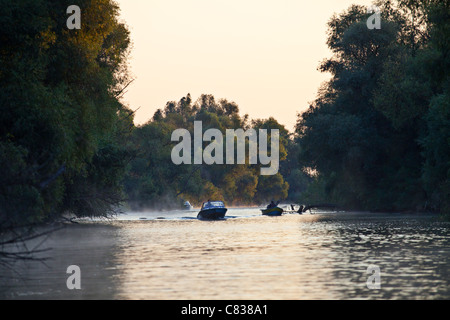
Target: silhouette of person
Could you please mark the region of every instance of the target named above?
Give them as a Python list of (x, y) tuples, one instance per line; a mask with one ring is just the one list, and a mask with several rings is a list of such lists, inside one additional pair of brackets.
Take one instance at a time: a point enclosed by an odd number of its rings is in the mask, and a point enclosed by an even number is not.
[(272, 200), (270, 204), (269, 204), (267, 208), (272, 208), (276, 207), (276, 205), (273, 200)]

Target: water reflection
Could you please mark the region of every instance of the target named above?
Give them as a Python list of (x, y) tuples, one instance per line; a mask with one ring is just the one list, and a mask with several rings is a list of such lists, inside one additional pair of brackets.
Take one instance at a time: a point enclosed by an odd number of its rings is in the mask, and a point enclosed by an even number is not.
[[(436, 299), (446, 299), (450, 296), (449, 275), (449, 241), (448, 224), (431, 220), (425, 216), (412, 216), (408, 217), (397, 215), (356, 216), (349, 214), (338, 218), (323, 216), (318, 223), (311, 226), (302, 223), (301, 228), (308, 233), (312, 231), (322, 235), (321, 247), (329, 248), (336, 255), (330, 262), (334, 271), (334, 278), (341, 282), (341, 285), (333, 287), (337, 297), (364, 299), (368, 298), (397, 299), (408, 299), (412, 298), (423, 299), (431, 298)], [(381, 273), (381, 290), (369, 290), (366, 285), (368, 275), (366, 271), (368, 265), (376, 265), (380, 267)], [(317, 228), (323, 229), (318, 232)]]
[[(26, 243), (27, 248), (31, 249), (36, 247), (43, 250), (48, 250), (34, 256), (37, 260), (44, 257), (45, 261), (19, 261), (8, 267), (0, 266), (0, 299), (111, 299), (120, 285), (117, 280), (115, 267), (113, 263), (116, 252), (117, 227), (104, 223), (102, 224), (93, 224), (71, 225), (53, 233), (46, 239), (39, 238)], [(66, 282), (68, 278), (67, 269), (71, 265), (76, 265), (80, 267), (81, 273), (81, 290), (68, 290)], [(21, 251), (24, 247), (20, 246), (15, 249)]]
[[(135, 299), (146, 298), (157, 299), (295, 299), (446, 298), (450, 297), (448, 274), (449, 241), (447, 226), (443, 223), (430, 221), (427, 217), (414, 217), (349, 214), (323, 214), (309, 216), (290, 215), (277, 218), (257, 217), (250, 219), (235, 219), (224, 222), (200, 223), (196, 221), (150, 221), (146, 224), (129, 222), (121, 230), (122, 252), (116, 257), (123, 271), (120, 275), (123, 286), (118, 294), (118, 298)], [(367, 267), (373, 263), (381, 268), (381, 290), (371, 290), (367, 288)]]
[[(99, 222), (70, 227), (54, 235), (49, 244), (54, 247), (49, 267), (31, 263), (21, 267), (28, 280), (24, 282), (7, 280), (0, 288), (0, 298), (14, 298), (153, 299), (450, 299), (449, 270), (450, 245), (448, 223), (426, 215), (393, 215), (358, 213), (324, 213), (313, 215), (287, 215), (280, 217), (264, 217), (255, 209), (234, 209), (226, 221), (199, 221), (180, 213), (172, 213), (164, 217), (148, 214), (149, 219), (142, 219), (138, 216), (129, 215), (108, 223)], [(82, 291), (71, 291), (66, 288), (66, 267), (71, 264), (78, 264), (82, 271)], [(368, 265), (378, 265), (381, 271), (381, 289), (375, 290), (368, 289), (366, 283), (369, 276), (366, 272)]]

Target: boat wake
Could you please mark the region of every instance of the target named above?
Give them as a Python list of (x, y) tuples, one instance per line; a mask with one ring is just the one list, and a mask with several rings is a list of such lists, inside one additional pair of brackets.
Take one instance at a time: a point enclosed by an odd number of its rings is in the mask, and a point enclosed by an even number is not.
[[(123, 221), (141, 221), (168, 220), (168, 221), (175, 220), (187, 221), (194, 220), (211, 221), (211, 219), (198, 219), (198, 214), (201, 209), (194, 209), (192, 210), (151, 211), (127, 212), (117, 215), (116, 220)], [(272, 217), (269, 215), (263, 215), (260, 207), (254, 207), (244, 208), (241, 207), (237, 208), (228, 208), (226, 215), (222, 218), (216, 220), (238, 219), (259, 217), (270, 218), (276, 218), (276, 216)], [(281, 217), (288, 215), (298, 215), (298, 213), (285, 211), (277, 217)], [(304, 215), (319, 213), (320, 211), (312, 212), (301, 213)]]

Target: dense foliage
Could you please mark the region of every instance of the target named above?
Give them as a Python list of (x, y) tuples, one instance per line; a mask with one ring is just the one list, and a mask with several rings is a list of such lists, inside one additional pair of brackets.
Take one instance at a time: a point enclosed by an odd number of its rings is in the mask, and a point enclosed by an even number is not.
[[(118, 21), (118, 8), (111, 0), (56, 1), (40, 0), (1, 1), (0, 30), (0, 193), (0, 231), (16, 226), (34, 224), (70, 212), (80, 216), (97, 216), (110, 214), (123, 198), (122, 180), (129, 157), (126, 144), (132, 122), (132, 113), (119, 102), (119, 97), (128, 80), (125, 61), (130, 40), (127, 28)], [(66, 25), (68, 5), (79, 5), (83, 10), (81, 30), (69, 30)]]
[(394, 4), (390, 1), (381, 1), (377, 4), (381, 9), (381, 29), (368, 29), (366, 23), (368, 15), (365, 7), (354, 5), (340, 15), (333, 16), (328, 25), (328, 45), (334, 55), (321, 63), (319, 70), (331, 73), (332, 79), (322, 86), (317, 97), (308, 110), (299, 117), (296, 130), (298, 142), (301, 147), (299, 158), (302, 166), (315, 173), (314, 182), (310, 187), (309, 194), (314, 197), (328, 200), (349, 208), (392, 211), (397, 210), (439, 210), (448, 212), (450, 207), (450, 156), (449, 69), (450, 9), (448, 1), (401, 1)]
[[(287, 154), (287, 147), (290, 141), (288, 131), (273, 118), (265, 120), (249, 120), (247, 115), (240, 117), (238, 105), (225, 99), (217, 100), (211, 95), (203, 95), (194, 102), (189, 94), (177, 102), (168, 102), (163, 110), (158, 108), (151, 120), (144, 125), (138, 127), (133, 131), (132, 144), (136, 151), (136, 156), (133, 160), (125, 182), (126, 191), (129, 196), (129, 203), (134, 208), (150, 207), (155, 208), (167, 208), (173, 206), (180, 206), (183, 200), (187, 200), (197, 205), (208, 199), (224, 200), (230, 205), (240, 205), (260, 203), (264, 203), (273, 199), (279, 200), (287, 198), (289, 185), (284, 179), (280, 172), (271, 176), (260, 176), (260, 164), (250, 164), (248, 160), (248, 145), (246, 149), (247, 164), (185, 164), (175, 165), (171, 159), (171, 151), (178, 142), (171, 141), (172, 132), (179, 128), (188, 129), (193, 140), (194, 134), (194, 121), (201, 121), (203, 132), (210, 128), (219, 129), (225, 139), (227, 129), (267, 129), (269, 134), (271, 129), (278, 129), (280, 133), (280, 144), (279, 155), (282, 166)], [(204, 149), (211, 142), (203, 142)]]

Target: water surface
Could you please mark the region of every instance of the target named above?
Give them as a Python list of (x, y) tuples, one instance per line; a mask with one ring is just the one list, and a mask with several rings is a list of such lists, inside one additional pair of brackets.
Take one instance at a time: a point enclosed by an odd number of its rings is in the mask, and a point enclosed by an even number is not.
[[(262, 299), (450, 299), (450, 250), (449, 223), (440, 220), (438, 216), (423, 214), (406, 215), (347, 212), (322, 212), (314, 214), (287, 214), (280, 217), (263, 217), (256, 208), (237, 208), (229, 210), (225, 221), (200, 221), (195, 219), (197, 211), (146, 212), (122, 214), (112, 221), (85, 222), (69, 226), (53, 234), (43, 245), (53, 249), (46, 253), (50, 258), (45, 265), (39, 262), (17, 263), (13, 270), (1, 270), (0, 298), (13, 299)], [(78, 265), (81, 270), (81, 290), (69, 290), (66, 285), (68, 265)], [(380, 269), (381, 289), (367, 289), (368, 265), (377, 265)]]

